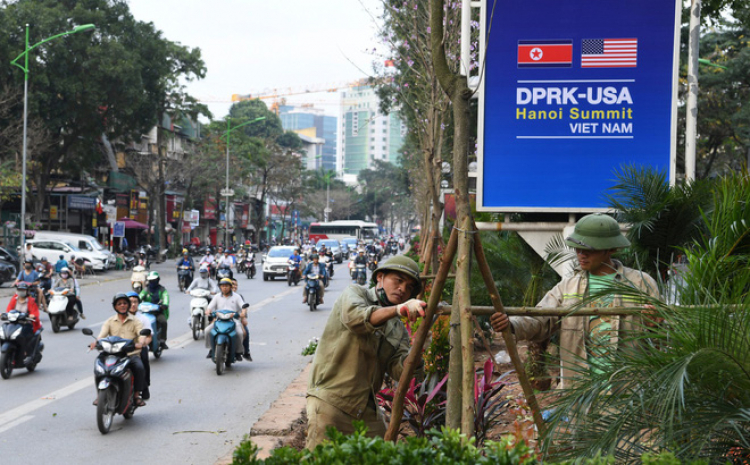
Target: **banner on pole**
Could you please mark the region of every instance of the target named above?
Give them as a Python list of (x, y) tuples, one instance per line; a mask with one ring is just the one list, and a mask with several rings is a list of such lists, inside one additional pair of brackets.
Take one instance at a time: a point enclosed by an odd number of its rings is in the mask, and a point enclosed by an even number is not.
[(563, 212), (590, 211), (606, 208), (605, 193), (615, 182), (614, 172), (624, 165), (649, 165), (674, 177), (678, 48), (680, 3), (673, 0), (633, 0), (626, 2), (591, 0), (517, 2), (513, 0), (498, 0), (494, 7), (492, 0), (486, 3), (487, 52), (480, 101), (477, 192), (478, 210), (514, 212), (533, 211)]

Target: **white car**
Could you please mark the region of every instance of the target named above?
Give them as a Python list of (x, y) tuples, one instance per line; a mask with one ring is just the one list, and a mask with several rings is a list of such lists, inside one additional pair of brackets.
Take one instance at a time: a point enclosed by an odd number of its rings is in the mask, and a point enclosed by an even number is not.
[(286, 275), (288, 262), (289, 258), (293, 253), (296, 247), (288, 246), (275, 246), (270, 248), (264, 259), (262, 267), (264, 281), (273, 280), (276, 276), (285, 277)]
[(25, 242), (32, 245), (31, 250), (32, 254), (36, 259), (47, 258), (49, 262), (55, 263), (62, 254), (65, 260), (70, 261), (71, 257), (82, 258), (89, 261), (93, 269), (99, 271), (105, 271), (108, 267), (108, 254), (98, 252), (82, 251), (74, 245), (60, 240), (34, 239)]

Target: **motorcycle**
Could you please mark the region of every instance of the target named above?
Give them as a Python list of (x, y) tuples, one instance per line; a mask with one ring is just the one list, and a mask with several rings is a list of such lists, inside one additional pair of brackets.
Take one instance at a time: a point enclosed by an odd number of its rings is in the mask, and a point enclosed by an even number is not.
[(216, 372), (219, 376), (223, 374), (226, 368), (230, 367), (236, 361), (235, 354), (236, 350), (234, 342), (237, 331), (235, 319), (239, 318), (239, 314), (234, 311), (225, 309), (212, 312), (212, 316), (215, 320), (212, 331), (213, 341), (211, 349), (213, 355), (212, 359), (216, 366)]
[(376, 253), (370, 252), (368, 255), (368, 268), (372, 271), (373, 271), (377, 268), (378, 264), (378, 258)]
[[(115, 414), (121, 414), (126, 419), (132, 418), (137, 407), (135, 401), (134, 376), (130, 366), (130, 357), (128, 353), (136, 350), (135, 341), (114, 336), (110, 336), (96, 341), (96, 347), (100, 352), (96, 359), (94, 372), (97, 389), (97, 425), (101, 434), (107, 434), (112, 426)], [(82, 331), (84, 335), (93, 336), (93, 331), (85, 327)], [(147, 336), (151, 334), (151, 330), (143, 329), (140, 334)]]
[(190, 294), (192, 298), (190, 303), (191, 315), (190, 325), (192, 330), (193, 339), (198, 340), (202, 331), (208, 326), (208, 323), (205, 311), (208, 305), (211, 294), (209, 290), (197, 288), (190, 291)]
[(292, 286), (293, 283), (296, 287), (301, 279), (300, 263), (289, 259), (287, 270), (287, 278), (288, 286)]
[[(322, 258), (322, 259), (326, 267), (327, 274), (329, 278), (332, 278), (334, 273), (333, 260), (330, 256), (326, 255), (325, 254)], [(328, 283), (326, 281), (326, 287)]]
[(150, 334), (156, 335), (154, 336), (151, 341), (149, 349), (154, 355), (157, 360), (162, 356), (161, 334), (157, 326), (157, 316), (160, 311), (160, 305), (147, 302), (143, 302), (139, 304), (138, 308), (146, 317), (150, 322)]
[(402, 251), (404, 250), (405, 246), (405, 245), (404, 241), (399, 241), (398, 246), (399, 250)]
[(356, 280), (359, 285), (365, 285), (366, 281), (366, 274), (367, 276), (366, 269), (366, 265), (362, 264), (356, 264), (355, 266), (355, 270), (354, 274)]
[(136, 258), (133, 253), (127, 251), (122, 252), (123, 263), (126, 270), (131, 270), (136, 264)]
[(390, 254), (394, 255), (394, 256), (398, 254), (399, 251), (397, 243), (394, 243), (396, 242), (390, 244), (386, 247), (390, 250)]
[(131, 281), (131, 285), (132, 289), (136, 292), (141, 292), (145, 285), (146, 278), (147, 274), (145, 266), (137, 265), (132, 268)]
[[(0, 329), (0, 376), (4, 379), (9, 379), (14, 368), (25, 368), (32, 373), (42, 358), (42, 353), (44, 349), (44, 345), (41, 340), (42, 328), (31, 334), (31, 330), (23, 331), (33, 324), (33, 319), (28, 313), (11, 310), (10, 312), (0, 315), (0, 319), (4, 322)], [(27, 355), (24, 350), (28, 345), (28, 337), (34, 338), (34, 353)], [(29, 363), (25, 361), (31, 356)]]
[(256, 273), (256, 268), (254, 258), (254, 253), (251, 252), (242, 260), (244, 271), (248, 279), (253, 279)]
[(67, 311), (69, 300), (68, 294), (70, 290), (67, 288), (62, 288), (58, 287), (50, 291), (50, 300), (48, 300), (48, 311), (53, 333), (59, 333), (61, 326), (67, 326), (70, 330), (74, 329), (80, 318), (78, 312), (74, 307)]
[(309, 307), (310, 311), (315, 311), (319, 303), (319, 276), (314, 272), (305, 275), (306, 284), (307, 298), (307, 303)]
[(192, 275), (192, 271), (189, 266), (183, 265), (178, 267), (177, 276), (178, 274), (178, 283), (180, 292), (183, 292), (186, 288), (190, 286), (193, 277)]

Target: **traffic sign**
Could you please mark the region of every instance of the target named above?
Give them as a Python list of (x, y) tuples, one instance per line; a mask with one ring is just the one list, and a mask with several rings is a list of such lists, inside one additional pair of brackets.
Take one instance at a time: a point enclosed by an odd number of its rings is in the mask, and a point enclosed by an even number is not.
[(232, 196), (236, 195), (235, 194), (233, 189), (221, 189), (220, 194), (221, 196), (225, 196), (227, 197)]
[(113, 237), (124, 237), (125, 235), (125, 222), (124, 222), (116, 221), (118, 222), (114, 222), (113, 229)]

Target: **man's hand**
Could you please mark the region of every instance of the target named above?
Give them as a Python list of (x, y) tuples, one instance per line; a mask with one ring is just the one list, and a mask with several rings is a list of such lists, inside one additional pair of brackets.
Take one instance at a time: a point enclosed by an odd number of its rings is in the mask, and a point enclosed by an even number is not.
[(95, 349), (97, 342), (95, 341), (90, 343), (89, 348), (91, 350)]
[(422, 317), (425, 315), (425, 311), (427, 304), (426, 302), (416, 299), (411, 299), (397, 307), (399, 315), (408, 318), (412, 322), (416, 321), (417, 317)]
[(490, 318), (491, 325), (493, 330), (498, 333), (502, 332), (509, 326), (510, 322), (508, 317), (506, 314), (497, 312), (492, 314)]

